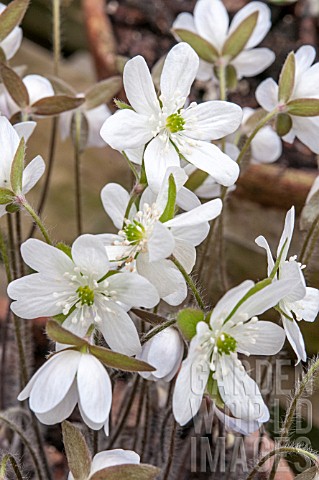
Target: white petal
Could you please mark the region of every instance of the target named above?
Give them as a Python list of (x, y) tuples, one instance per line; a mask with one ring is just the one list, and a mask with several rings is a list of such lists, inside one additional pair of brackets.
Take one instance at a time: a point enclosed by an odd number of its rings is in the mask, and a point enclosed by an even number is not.
[(98, 327), (111, 349), (129, 356), (138, 354), (141, 350), (141, 346), (136, 328), (132, 320), (126, 312), (118, 305), (111, 300), (108, 304), (108, 310), (105, 309), (103, 313), (103, 318)]
[(183, 186), (177, 194), (176, 202), (177, 204), (182, 210), (187, 211), (191, 210), (199, 206), (201, 203), (196, 194), (190, 190), (184, 187)]
[(45, 170), (45, 164), (41, 156), (37, 155), (26, 167), (23, 172), (22, 185), (22, 190), (23, 194), (28, 193), (35, 185), (42, 176)]
[(161, 187), (156, 200), (146, 199), (144, 194), (148, 189), (145, 190), (141, 198), (141, 204), (144, 202), (151, 204), (156, 202), (157, 207), (161, 212), (165, 209), (167, 202), (168, 198), (169, 180), (170, 175), (173, 175), (174, 180), (177, 192), (179, 192), (187, 180), (187, 176), (184, 170), (180, 167), (169, 167), (166, 171)]
[(148, 116), (141, 115), (129, 109), (125, 109), (118, 111), (110, 117), (106, 119), (101, 128), (100, 134), (104, 141), (113, 148), (120, 151), (137, 148), (145, 145), (152, 137), (151, 129)]
[(232, 62), (233, 65), (236, 69), (237, 74), (238, 78), (245, 77), (251, 77), (259, 74), (268, 68), (275, 60), (275, 56), (274, 52), (267, 48), (254, 48), (256, 49), (242, 51)]
[(141, 306), (147, 308), (153, 308), (158, 303), (159, 299), (155, 288), (144, 278), (140, 275), (133, 273), (119, 273), (108, 278), (109, 285), (109, 289), (116, 291), (116, 300), (125, 304), (131, 307), (137, 307)]
[(229, 290), (218, 302), (214, 308), (211, 316), (210, 323), (213, 329), (214, 327), (214, 322), (222, 316), (226, 318), (231, 312), (235, 306), (245, 295), (254, 285), (254, 282), (250, 280), (246, 280), (239, 285)]
[(187, 289), (185, 281), (182, 275), (170, 260), (163, 260), (156, 262), (149, 263), (148, 254), (139, 254), (136, 264), (138, 273), (147, 279), (156, 289), (160, 297), (165, 299), (170, 305), (179, 305), (187, 297)]
[(271, 163), (276, 161), (281, 156), (282, 150), (282, 143), (281, 139), (274, 130), (270, 126), (266, 126), (259, 131), (251, 143), (251, 152), (253, 160), (258, 163)]
[(304, 340), (302, 334), (296, 321), (287, 319), (286, 317), (282, 316), (282, 320), (285, 331), (290, 344), (295, 352), (298, 358), (297, 363), (301, 361), (307, 361), (307, 356), (305, 348)]
[(165, 225), (158, 221), (155, 225), (151, 236), (148, 241), (148, 246), (149, 258), (150, 262), (157, 261), (169, 257), (172, 253), (174, 249), (175, 245), (174, 237), (170, 231)]
[(232, 357), (228, 355), (222, 355), (217, 365), (217, 381), (219, 389), (219, 392), (225, 404), (230, 410), (235, 417), (250, 421), (257, 420), (264, 415), (264, 405), (265, 405), (258, 387), (256, 383), (247, 373), (244, 369), (239, 368)]
[(26, 121), (28, 122), (23, 122), (15, 124), (14, 127), (20, 139), (23, 137), (26, 143), (32, 134), (37, 124), (33, 121)]
[(174, 113), (178, 109), (183, 107), (188, 96), (189, 95), (191, 86), (195, 79), (198, 70), (199, 62), (198, 56), (192, 48), (186, 43), (183, 42), (174, 46), (169, 52), (165, 60), (160, 82), (162, 105), (168, 109), (168, 114)]
[(111, 116), (111, 112), (106, 105), (103, 104), (93, 109), (86, 111), (85, 114), (88, 124), (88, 130), (87, 147), (98, 147), (100, 148), (105, 147), (105, 143), (100, 134), (101, 128), (105, 120)]
[(255, 243), (260, 247), (265, 249), (267, 254), (267, 263), (268, 261), (267, 272), (268, 276), (270, 275), (272, 271), (275, 264), (269, 245), (266, 239), (262, 236), (258, 236), (255, 240)]
[(42, 76), (38, 75), (28, 75), (23, 78), (23, 82), (27, 88), (30, 100), (30, 105), (41, 99), (45, 97), (53, 96), (54, 92), (53, 88), (49, 80)]
[(293, 129), (295, 134), (299, 140), (303, 143), (311, 150), (315, 153), (319, 155), (319, 138), (317, 134), (319, 127), (319, 117), (299, 117), (293, 116)]
[(90, 476), (91, 476), (96, 472), (105, 468), (117, 465), (126, 464), (140, 464), (140, 458), (138, 454), (129, 450), (115, 449), (113, 450), (100, 452), (94, 456), (91, 467)]
[(292, 98), (319, 98), (318, 90), (317, 87), (319, 75), (319, 65), (317, 62), (305, 72), (301, 77), (299, 83), (295, 87), (293, 93)]
[(158, 192), (159, 191), (166, 174), (167, 169), (170, 167), (180, 167), (179, 155), (167, 136), (164, 140), (161, 136), (157, 136), (147, 146), (145, 151), (144, 158), (146, 174), (149, 185), (154, 192)]
[(21, 44), (23, 37), (23, 33), (21, 28), (19, 27), (15, 27), (9, 35), (1, 42), (0, 46), (4, 52), (7, 59), (8, 60), (9, 60), (15, 55)]
[(238, 327), (235, 326), (233, 330), (237, 342), (238, 352), (243, 353), (248, 353), (254, 355), (274, 355), (282, 349), (285, 341), (285, 333), (283, 329), (274, 323), (266, 321), (259, 321), (253, 325), (249, 325), (249, 335), (247, 332), (247, 326), (245, 325)]
[[(76, 335), (80, 337), (84, 337), (86, 334), (90, 326), (93, 322), (93, 316), (91, 320), (91, 318), (85, 318), (85, 322), (81, 316), (81, 310), (77, 308), (64, 320), (63, 324), (63, 328), (64, 328), (70, 331)], [(65, 346), (62, 347), (65, 348)]]
[(194, 17), (196, 29), (199, 35), (201, 36), (209, 42), (220, 51), (226, 39), (229, 22), (228, 14), (221, 0), (201, 0), (197, 2), (194, 11)]
[(224, 153), (215, 145), (207, 142), (197, 141), (196, 143), (196, 147), (191, 147), (185, 156), (188, 161), (199, 169), (205, 171), (215, 179), (215, 181), (225, 186), (230, 186), (235, 183), (239, 175), (239, 168), (237, 163), (232, 160), (229, 156)]
[(277, 256), (278, 258), (282, 249), (282, 263), (287, 257), (287, 256), (291, 242), (294, 228), (295, 212), (295, 210), (293, 206), (286, 214), (284, 227), (279, 243), (277, 251)]
[(36, 417), (38, 418), (40, 422), (46, 425), (53, 425), (61, 422), (69, 417), (73, 411), (78, 401), (78, 394), (77, 389), (76, 382), (75, 379), (72, 385), (65, 398), (57, 405), (48, 412), (40, 413), (35, 413)]
[(88, 233), (77, 238), (72, 245), (72, 257), (76, 265), (81, 268), (81, 273), (93, 274), (96, 280), (102, 278), (108, 271), (110, 267), (109, 262), (103, 242), (97, 237)]
[(174, 236), (176, 241), (182, 240), (186, 242), (195, 247), (204, 241), (207, 236), (209, 232), (210, 227), (208, 221), (195, 226), (197, 227), (193, 229), (193, 226), (187, 227), (171, 227), (171, 230)]
[(295, 54), (295, 85), (297, 85), (302, 76), (311, 66), (315, 59), (316, 55), (316, 51), (314, 47), (309, 45), (304, 45), (299, 48)]
[(250, 38), (245, 47), (246, 49), (254, 47), (262, 41), (270, 29), (271, 27), (271, 12), (268, 6), (262, 3), (257, 1), (253, 1), (241, 9), (239, 11), (234, 17), (231, 23), (229, 31), (229, 36), (239, 25), (239, 24), (255, 11), (259, 12), (257, 23), (255, 28)]
[(93, 356), (89, 354), (82, 354), (78, 369), (77, 378), (77, 382), (79, 397), (82, 409), (87, 417), (94, 423), (102, 423), (104, 424), (109, 415), (112, 399), (112, 387), (110, 379), (103, 365)]
[(111, 219), (116, 228), (121, 229), (123, 224), (125, 213), (130, 197), (129, 193), (120, 185), (115, 183), (109, 183), (102, 188), (101, 194), (101, 198), (104, 209)]
[[(179, 14), (174, 22), (172, 26), (173, 34), (174, 30), (178, 29), (187, 30), (193, 33), (197, 33), (194, 21), (194, 16), (189, 13), (184, 12), (180, 14)], [(178, 38), (176, 34), (174, 36)]]
[(71, 128), (72, 120), (74, 112), (72, 111), (68, 111), (61, 114), (60, 113), (59, 120), (59, 128), (61, 140), (64, 141), (70, 136), (71, 132)]
[(209, 141), (219, 139), (237, 130), (241, 123), (242, 119), (242, 110), (239, 106), (229, 102), (219, 101), (208, 101), (192, 107), (192, 105), (183, 112), (183, 117), (186, 122), (183, 132), (186, 136), (195, 139)]
[(227, 431), (234, 431), (239, 433), (242, 435), (249, 435), (253, 433), (259, 429), (262, 423), (262, 422), (255, 420), (249, 421), (242, 419), (229, 416), (225, 413), (221, 411), (215, 406), (214, 412), (219, 419), (219, 420), (223, 422)]
[(79, 352), (68, 350), (70, 351), (64, 351), (53, 356), (41, 370), (41, 374), (38, 375), (32, 387), (30, 394), (30, 398), (29, 402), (31, 410), (37, 413), (44, 413), (48, 412), (58, 405), (67, 395), (72, 385), (76, 375), (81, 355)]
[(312, 322), (316, 319), (319, 309), (319, 290), (315, 288), (310, 287), (306, 287), (306, 294), (300, 303), (301, 303), (301, 309), (300, 314), (305, 321)]
[(287, 295), (283, 299), (284, 302), (295, 302), (304, 298), (306, 294), (306, 285), (303, 273), (299, 264), (295, 260), (290, 262), (285, 262), (281, 265), (279, 273), (279, 279), (289, 279), (293, 280), (293, 286)]
[(1, 154), (0, 177), (0, 186), (5, 188), (6, 184), (10, 189), (10, 180), (11, 166), (17, 149), (19, 145), (19, 136), (6, 117), (0, 115), (0, 145), (5, 145), (6, 147), (2, 150)]
[(36, 271), (58, 278), (63, 276), (65, 272), (72, 270), (74, 266), (74, 264), (70, 258), (63, 252), (59, 249), (49, 245), (44, 242), (37, 239), (29, 239), (23, 243), (21, 247), (21, 251), (22, 257), (26, 264)]
[(272, 78), (269, 78), (265, 80), (257, 87), (255, 95), (258, 102), (262, 108), (269, 112), (273, 110), (277, 106), (278, 102), (278, 86)]
[(210, 371), (208, 362), (199, 355), (190, 357), (183, 361), (181, 369), (177, 377), (173, 397), (173, 413), (176, 421), (182, 426), (186, 424), (196, 415), (200, 408), (203, 396), (207, 383)]
[(219, 199), (215, 199), (201, 205), (196, 208), (192, 210), (178, 215), (174, 218), (164, 223), (168, 227), (190, 227), (213, 220), (215, 218), (221, 213), (222, 207), (222, 201)]
[(181, 239), (175, 239), (175, 247), (173, 253), (174, 257), (179, 261), (186, 271), (187, 273), (191, 272), (195, 264), (196, 258), (196, 251), (195, 247), (186, 241)]

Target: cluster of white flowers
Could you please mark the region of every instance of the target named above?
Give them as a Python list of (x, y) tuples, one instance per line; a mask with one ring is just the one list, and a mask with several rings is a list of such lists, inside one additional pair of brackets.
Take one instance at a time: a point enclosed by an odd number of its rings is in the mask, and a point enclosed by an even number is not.
[[(278, 85), (270, 78), (257, 88), (256, 97), (264, 112), (241, 108), (228, 100), (189, 102), (191, 86), (196, 78), (221, 82), (221, 75), (234, 70), (236, 79), (253, 76), (265, 70), (274, 60), (273, 51), (257, 47), (271, 27), (269, 7), (259, 2), (251, 2), (236, 14), (231, 23), (221, 0), (198, 0), (193, 14), (182, 13), (172, 26), (176, 37), (182, 41), (172, 48), (165, 59), (158, 92), (144, 59), (138, 55), (126, 63), (123, 76), (125, 92), (130, 104), (118, 103), (121, 108), (113, 116), (106, 106), (89, 103), (85, 94), (73, 97), (85, 101), (82, 106), (71, 108), (84, 118), (88, 128), (87, 146), (109, 145), (135, 164), (136, 182), (131, 193), (119, 184), (108, 183), (101, 192), (102, 204), (118, 233), (81, 234), (70, 247), (30, 238), (21, 245), (21, 257), (32, 272), (12, 281), (7, 288), (12, 310), (19, 318), (55, 317), (61, 331), (56, 340), (56, 350), (35, 374), (19, 395), (19, 400), (29, 399), (30, 408), (42, 423), (49, 425), (66, 420), (77, 404), (83, 420), (93, 430), (104, 429), (107, 435), (113, 387), (105, 366), (109, 357), (112, 366), (140, 365), (134, 369), (146, 380), (170, 382), (176, 377), (173, 399), (173, 413), (179, 425), (185, 425), (198, 413), (204, 394), (210, 396), (215, 403), (216, 415), (229, 427), (247, 435), (269, 419), (269, 412), (256, 383), (242, 365), (241, 355), (276, 355), (282, 349), (287, 336), (300, 362), (308, 358), (298, 321), (314, 322), (319, 310), (319, 290), (306, 286), (303, 269), (296, 256), (288, 256), (294, 225), (294, 207), (288, 212), (275, 259), (265, 238), (259, 236), (255, 243), (266, 250), (268, 262), (267, 278), (257, 283), (248, 280), (229, 290), (213, 308), (206, 307), (191, 276), (196, 262), (196, 248), (209, 236), (210, 222), (222, 214), (223, 203), (221, 198), (201, 202), (199, 198), (211, 199), (233, 189), (240, 172), (240, 145), (245, 137), (254, 163), (268, 163), (277, 160), (282, 152), (282, 139), (291, 143), (296, 137), (319, 154), (319, 112), (311, 103), (318, 99), (319, 64), (312, 65), (316, 50), (306, 45), (289, 57), (293, 78), (283, 81), (284, 71)], [(3, 83), (0, 87), (0, 142), (2, 146), (0, 171), (0, 217), (9, 211), (9, 207), (23, 205), (26, 195), (42, 176), (45, 166), (39, 155), (24, 168), (20, 160), (22, 147), (37, 126), (33, 120), (12, 124), (8, 121), (21, 112), (21, 118), (41, 120), (34, 105), (55, 95), (54, 83), (37, 75), (27, 75), (22, 80), (28, 100), (22, 109)], [(161, 300), (182, 310), (190, 289), (200, 305), (189, 337), (174, 312), (160, 323), (141, 338), (132, 312), (161, 308)], [(139, 463), (139, 456), (133, 452), (100, 452), (94, 457), (89, 478), (98, 470), (122, 463)], [(17, 26), (0, 45), (8, 60), (13, 56), (21, 41), (21, 30)], [(74, 112), (63, 111), (60, 120), (62, 138), (70, 136)], [(272, 308), (278, 311), (283, 327), (258, 317)], [(273, 121), (281, 122), (283, 114), (288, 126), (283, 136)], [(234, 46), (242, 37), (241, 31), (249, 33), (239, 52)], [(205, 45), (212, 61), (199, 57)], [(192, 180), (199, 173), (201, 181), (192, 188)], [(318, 191), (318, 180), (308, 199)], [(99, 337), (108, 349), (95, 343)]]

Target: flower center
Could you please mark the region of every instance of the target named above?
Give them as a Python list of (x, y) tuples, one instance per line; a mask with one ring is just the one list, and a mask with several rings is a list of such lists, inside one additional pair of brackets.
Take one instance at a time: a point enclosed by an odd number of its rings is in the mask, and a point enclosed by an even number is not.
[(76, 291), (76, 292), (81, 303), (81, 306), (85, 305), (92, 306), (94, 303), (94, 291), (88, 286), (80, 286)]
[(219, 354), (223, 354), (230, 355), (230, 353), (237, 351), (236, 350), (237, 343), (234, 337), (233, 337), (226, 333), (222, 333), (218, 338), (216, 342), (217, 349)]
[(145, 229), (143, 225), (138, 221), (134, 219), (132, 222), (127, 224), (123, 230), (127, 240), (131, 243), (129, 244), (135, 245), (139, 243), (144, 238), (145, 234)]
[(166, 127), (171, 133), (175, 133), (184, 130), (185, 121), (183, 117), (178, 113), (174, 113), (174, 114), (169, 115), (166, 120)]

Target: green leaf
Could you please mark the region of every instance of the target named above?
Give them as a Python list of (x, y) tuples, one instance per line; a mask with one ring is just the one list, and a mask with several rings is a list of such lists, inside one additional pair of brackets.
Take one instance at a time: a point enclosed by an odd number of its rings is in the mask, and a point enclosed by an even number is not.
[(85, 99), (84, 97), (80, 98), (76, 97), (72, 97), (65, 95), (56, 95), (54, 96), (46, 97), (39, 100), (32, 105), (32, 112), (37, 115), (47, 116), (48, 115), (57, 115), (64, 112), (68, 111), (73, 110), (79, 107), (84, 103)]
[(292, 115), (306, 117), (319, 116), (319, 99), (309, 98), (302, 99), (292, 100), (286, 105), (288, 113)]
[(134, 308), (130, 310), (141, 319), (145, 321), (146, 321), (152, 325), (157, 326), (161, 324), (166, 322), (166, 319), (162, 317), (161, 316), (145, 310)]
[(2, 80), (8, 92), (17, 105), (22, 109), (26, 108), (29, 104), (29, 95), (27, 89), (22, 80), (19, 76), (14, 70), (7, 66), (2, 63), (0, 69)]
[(89, 476), (91, 467), (91, 455), (83, 435), (74, 425), (67, 421), (62, 421), (62, 428), (63, 442), (69, 468), (75, 480), (87, 480)]
[(21, 138), (20, 142), (14, 157), (11, 168), (11, 172), (10, 177), (11, 185), (13, 192), (17, 195), (21, 194), (22, 190), (22, 181), (24, 165), (25, 151), (25, 142), (24, 138)]
[(64, 252), (68, 257), (72, 259), (72, 250), (70, 246), (62, 242), (58, 242), (55, 246), (60, 250)]
[(134, 110), (130, 105), (118, 99), (114, 99), (114, 102), (117, 107), (117, 108), (122, 109), (127, 109)]
[(0, 188), (0, 205), (5, 205), (10, 203), (13, 202), (13, 201), (15, 197), (14, 193), (10, 190), (6, 188)]
[(62, 344), (71, 345), (78, 347), (82, 347), (89, 344), (86, 340), (76, 335), (62, 327), (60, 324), (53, 320), (49, 319), (46, 326), (46, 332), (49, 338), (54, 341)]
[(7, 7), (0, 15), (0, 43), (11, 33), (14, 28), (20, 24), (24, 16), (29, 4), (29, 0), (13, 0)]
[(114, 98), (115, 94), (118, 93), (122, 86), (122, 78), (119, 76), (115, 76), (99, 82), (91, 88), (85, 93), (85, 99), (84, 109), (89, 110), (95, 108), (103, 104), (107, 103)]
[(90, 353), (100, 360), (104, 364), (109, 367), (117, 369), (124, 371), (134, 372), (143, 371), (155, 371), (156, 369), (147, 363), (125, 355), (100, 346), (89, 345), (89, 349)]
[(317, 190), (311, 197), (310, 199), (305, 205), (301, 213), (300, 224), (301, 231), (302, 230), (309, 230), (314, 224), (319, 216), (319, 190)]
[(156, 467), (150, 465), (144, 464), (125, 464), (121, 465), (117, 465), (105, 468), (93, 474), (90, 478), (90, 480), (155, 480), (160, 473), (160, 469)]
[(237, 72), (234, 66), (230, 64), (226, 66), (226, 83), (227, 89), (232, 91), (236, 89), (237, 87), (238, 82), (237, 77)]
[(220, 395), (218, 386), (217, 381), (218, 380), (213, 379), (212, 372), (211, 372), (209, 376), (206, 388), (208, 394), (212, 399), (218, 408), (222, 409), (226, 406), (225, 405)]
[(13, 214), (19, 211), (20, 209), (20, 207), (16, 204), (10, 203), (12, 204), (7, 204), (6, 207), (6, 211), (9, 213)]
[(197, 324), (201, 321), (205, 321), (205, 317), (203, 311), (193, 308), (188, 308), (182, 310), (178, 312), (177, 317), (177, 323), (183, 335), (187, 340), (191, 340), (196, 334), (196, 330)]
[(188, 189), (194, 192), (199, 186), (201, 186), (208, 176), (208, 173), (205, 172), (201, 170), (195, 170), (189, 177), (184, 186)]
[(294, 52), (290, 52), (284, 64), (280, 74), (279, 81), (278, 99), (280, 103), (281, 102), (286, 103), (292, 95), (294, 87), (295, 81), (295, 57)]
[(291, 117), (287, 114), (283, 113), (279, 113), (277, 116), (276, 121), (276, 130), (279, 136), (282, 137), (286, 135), (291, 130), (292, 126), (292, 121)]
[(250, 38), (256, 26), (258, 20), (259, 12), (255, 11), (239, 24), (237, 28), (232, 33), (228, 38), (224, 44), (222, 54), (231, 58), (232, 59), (236, 57), (243, 50)]
[(189, 44), (193, 48), (200, 58), (209, 63), (214, 63), (220, 55), (213, 45), (211, 44), (203, 38), (196, 34), (187, 30), (181, 29), (173, 29), (174, 33), (183, 41)]
[(159, 220), (163, 223), (167, 221), (172, 219), (174, 216), (175, 211), (176, 197), (177, 193), (175, 180), (173, 174), (170, 174), (168, 180), (168, 197), (166, 206)]

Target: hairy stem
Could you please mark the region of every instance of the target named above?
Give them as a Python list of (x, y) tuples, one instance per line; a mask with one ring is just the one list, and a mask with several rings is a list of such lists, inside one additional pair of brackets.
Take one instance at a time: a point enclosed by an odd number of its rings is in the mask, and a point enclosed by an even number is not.
[(42, 234), (45, 240), (49, 245), (53, 244), (48, 233), (48, 232), (39, 216), (27, 201), (24, 197), (22, 200), (21, 198), (21, 204), (23, 207), (29, 214), (33, 219), (35, 223), (38, 227)]
[(205, 310), (205, 304), (194, 282), (191, 277), (186, 271), (179, 261), (172, 255), (169, 258), (174, 264), (176, 266), (183, 276), (186, 282), (193, 294), (199, 307), (203, 310)]
[(77, 234), (81, 235), (83, 229), (82, 208), (82, 196), (81, 173), (81, 149), (80, 147), (81, 137), (82, 121), (81, 112), (75, 112), (75, 135), (74, 142), (75, 180), (75, 194), (76, 216)]
[(23, 476), (15, 459), (11, 454), (7, 454), (3, 456), (3, 457), (0, 464), (0, 480), (5, 480), (6, 476), (7, 467), (8, 463), (10, 463), (13, 470), (17, 479), (19, 480), (23, 480)]

